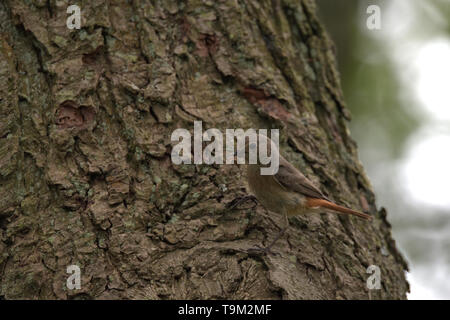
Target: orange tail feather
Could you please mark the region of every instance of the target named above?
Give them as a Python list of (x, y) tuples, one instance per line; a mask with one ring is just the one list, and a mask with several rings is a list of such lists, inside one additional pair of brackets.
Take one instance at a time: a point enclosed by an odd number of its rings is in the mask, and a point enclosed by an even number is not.
[(369, 220), (373, 219), (370, 215), (357, 211), (344, 207), (323, 199), (313, 198), (309, 198), (307, 201), (307, 206), (314, 208), (315, 207), (320, 207), (330, 209), (334, 211), (339, 213), (343, 213), (351, 215), (353, 215)]

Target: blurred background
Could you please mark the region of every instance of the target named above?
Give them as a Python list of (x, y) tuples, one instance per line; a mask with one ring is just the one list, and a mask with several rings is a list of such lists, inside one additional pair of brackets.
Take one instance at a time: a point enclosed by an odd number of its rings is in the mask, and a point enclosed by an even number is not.
[[(411, 286), (410, 299), (450, 299), (450, 0), (317, 0), (318, 12), (337, 48), (338, 61), (345, 98), (353, 117), (351, 124), (352, 137), (358, 142), (360, 158), (371, 180), (377, 196), (377, 205), (387, 207), (389, 220), (393, 227), (393, 234), (398, 246), (409, 262), (410, 272), (407, 276)], [(369, 5), (377, 5), (380, 10), (380, 29), (368, 30), (367, 20), (374, 12), (366, 13)]]

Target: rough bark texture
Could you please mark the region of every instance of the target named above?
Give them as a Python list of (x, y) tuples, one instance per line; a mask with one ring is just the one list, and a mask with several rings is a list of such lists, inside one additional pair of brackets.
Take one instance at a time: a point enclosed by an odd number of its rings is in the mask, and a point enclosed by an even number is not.
[[(68, 1), (44, 0), (5, 0), (0, 4), (0, 296), (8, 299), (79, 298), (182, 299), (201, 298), (248, 299), (252, 298), (329, 299), (405, 298), (408, 287), (405, 277), (406, 263), (397, 251), (384, 210), (376, 211), (374, 193), (357, 157), (356, 146), (347, 129), (348, 112), (343, 101), (332, 45), (316, 17), (314, 3), (307, 0), (101, 1), (78, 1), (82, 15), (82, 30), (69, 30), (66, 25)], [(175, 128), (193, 128), (193, 120), (202, 120), (204, 128), (281, 128), (281, 152), (338, 203), (369, 211), (376, 217), (372, 223), (353, 218), (325, 214), (292, 218), (288, 234), (276, 246), (279, 256), (251, 256), (240, 251), (271, 240), (279, 230), (263, 208), (226, 210), (225, 204), (245, 193), (243, 169), (236, 165), (173, 165), (170, 160), (171, 134)], [(80, 290), (66, 289), (66, 267), (73, 264), (81, 267), (82, 285)], [(366, 268), (372, 264), (380, 266), (382, 289), (368, 290)], [(281, 223), (277, 215), (270, 213), (275, 221)]]

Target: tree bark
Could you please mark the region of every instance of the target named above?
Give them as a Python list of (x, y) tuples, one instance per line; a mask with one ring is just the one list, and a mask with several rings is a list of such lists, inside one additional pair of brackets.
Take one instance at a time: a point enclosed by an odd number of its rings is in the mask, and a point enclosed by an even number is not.
[[(372, 189), (357, 156), (357, 148), (348, 131), (349, 114), (345, 106), (336, 69), (333, 46), (316, 17), (314, 2), (309, 0), (135, 1), (80, 1), (82, 21), (80, 30), (66, 28), (68, 1), (8, 0), (0, 3), (0, 296), (7, 299), (71, 299), (75, 298), (130, 299), (404, 299), (409, 288), (405, 277), (406, 263), (395, 247), (385, 209), (377, 210)], [(227, 209), (226, 204), (246, 192), (244, 170), (237, 165), (175, 165), (171, 163), (171, 133), (177, 128), (192, 129), (194, 120), (203, 121), (203, 128), (279, 128), (281, 153), (338, 203), (371, 212), (375, 220), (370, 223), (353, 218), (327, 214), (293, 217), (287, 233), (274, 248), (280, 255), (254, 256), (243, 252), (254, 245), (270, 242), (282, 226), (282, 219), (259, 205)], [(379, 266), (381, 273), (381, 290), (369, 290), (366, 284), (369, 265)], [(66, 285), (69, 265), (78, 265), (81, 272), (81, 289), (69, 290)]]

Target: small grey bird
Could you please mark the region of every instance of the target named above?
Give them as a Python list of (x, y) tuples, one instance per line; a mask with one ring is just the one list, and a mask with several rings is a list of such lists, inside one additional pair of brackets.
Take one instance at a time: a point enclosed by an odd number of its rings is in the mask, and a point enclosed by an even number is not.
[[(262, 165), (258, 160), (256, 164), (247, 164), (247, 172), (248, 186), (256, 198), (266, 209), (283, 215), (286, 220), (286, 225), (270, 244), (263, 250), (267, 253), (274, 244), (284, 233), (289, 226), (288, 218), (295, 215), (309, 213), (317, 213), (325, 211), (335, 213), (352, 215), (369, 220), (373, 219), (370, 215), (341, 206), (336, 204), (329, 199), (303, 174), (279, 154), (279, 168), (277, 173), (273, 175), (262, 175), (260, 169), (268, 165)], [(275, 145), (271, 141), (267, 136), (259, 135), (267, 138), (267, 146), (273, 146), (273, 152), (279, 152)], [(246, 150), (251, 150), (248, 148), (256, 148), (246, 140)]]

